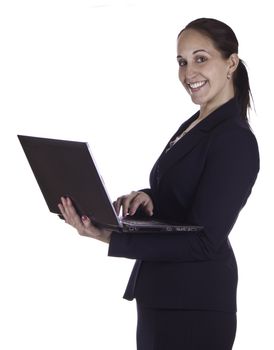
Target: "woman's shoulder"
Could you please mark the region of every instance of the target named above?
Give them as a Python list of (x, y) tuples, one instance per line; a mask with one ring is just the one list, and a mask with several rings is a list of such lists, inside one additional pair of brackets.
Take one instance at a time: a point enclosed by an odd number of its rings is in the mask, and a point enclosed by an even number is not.
[(238, 119), (230, 119), (218, 127), (213, 130), (210, 136), (209, 146), (209, 150), (221, 152), (224, 151), (228, 154), (235, 154), (241, 152), (258, 157), (259, 157), (259, 149), (257, 140), (255, 135), (248, 122)]
[(243, 141), (248, 140), (252, 141), (257, 143), (256, 137), (253, 130), (252, 130), (248, 121), (238, 118), (230, 118), (232, 119), (228, 119), (223, 123), (219, 124), (212, 132), (211, 135), (211, 139), (213, 140), (217, 140), (222, 139), (223, 141), (227, 139), (235, 139), (239, 140), (243, 139)]

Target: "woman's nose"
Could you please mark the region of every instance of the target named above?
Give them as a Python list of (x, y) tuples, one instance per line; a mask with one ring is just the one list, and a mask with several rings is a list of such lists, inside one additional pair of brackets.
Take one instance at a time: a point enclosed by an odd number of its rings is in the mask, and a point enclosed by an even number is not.
[(186, 79), (187, 81), (191, 81), (191, 79), (193, 79), (197, 74), (196, 70), (194, 66), (190, 64), (189, 63), (186, 67), (185, 76), (186, 74)]

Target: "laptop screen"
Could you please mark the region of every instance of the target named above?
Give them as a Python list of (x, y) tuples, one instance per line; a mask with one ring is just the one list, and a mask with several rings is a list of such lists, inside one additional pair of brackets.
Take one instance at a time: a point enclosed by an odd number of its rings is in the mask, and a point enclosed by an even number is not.
[(120, 226), (119, 221), (110, 200), (89, 150), (88, 144), (84, 142), (60, 140), (28, 136), (18, 135), (20, 142), (50, 211), (59, 215), (58, 203), (60, 203), (61, 196), (67, 196), (71, 198), (76, 209), (80, 215), (88, 215), (95, 223), (102, 224), (105, 226), (116, 227)]

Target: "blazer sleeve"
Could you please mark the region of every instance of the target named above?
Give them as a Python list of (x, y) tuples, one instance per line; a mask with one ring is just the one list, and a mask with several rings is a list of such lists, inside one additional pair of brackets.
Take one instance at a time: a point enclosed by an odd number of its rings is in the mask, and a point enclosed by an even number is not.
[(255, 137), (251, 131), (247, 129), (238, 128), (221, 134), (214, 138), (209, 148), (205, 167), (187, 214), (186, 221), (204, 227), (204, 231), (198, 232), (136, 233), (124, 233), (112, 232), (108, 255), (150, 261), (198, 261), (214, 259), (218, 259), (224, 246), (228, 244), (227, 238), (237, 218), (240, 211), (245, 204), (250, 194), (259, 170), (259, 152)]

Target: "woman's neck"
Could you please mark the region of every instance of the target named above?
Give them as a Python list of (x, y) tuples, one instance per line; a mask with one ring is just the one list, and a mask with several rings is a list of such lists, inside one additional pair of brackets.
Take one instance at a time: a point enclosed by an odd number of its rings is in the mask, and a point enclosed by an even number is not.
[(235, 96), (230, 96), (220, 103), (212, 104), (211, 105), (210, 103), (203, 105), (200, 106), (200, 111), (199, 115), (197, 119), (200, 121), (204, 119), (209, 115), (212, 113), (221, 106), (227, 102)]

